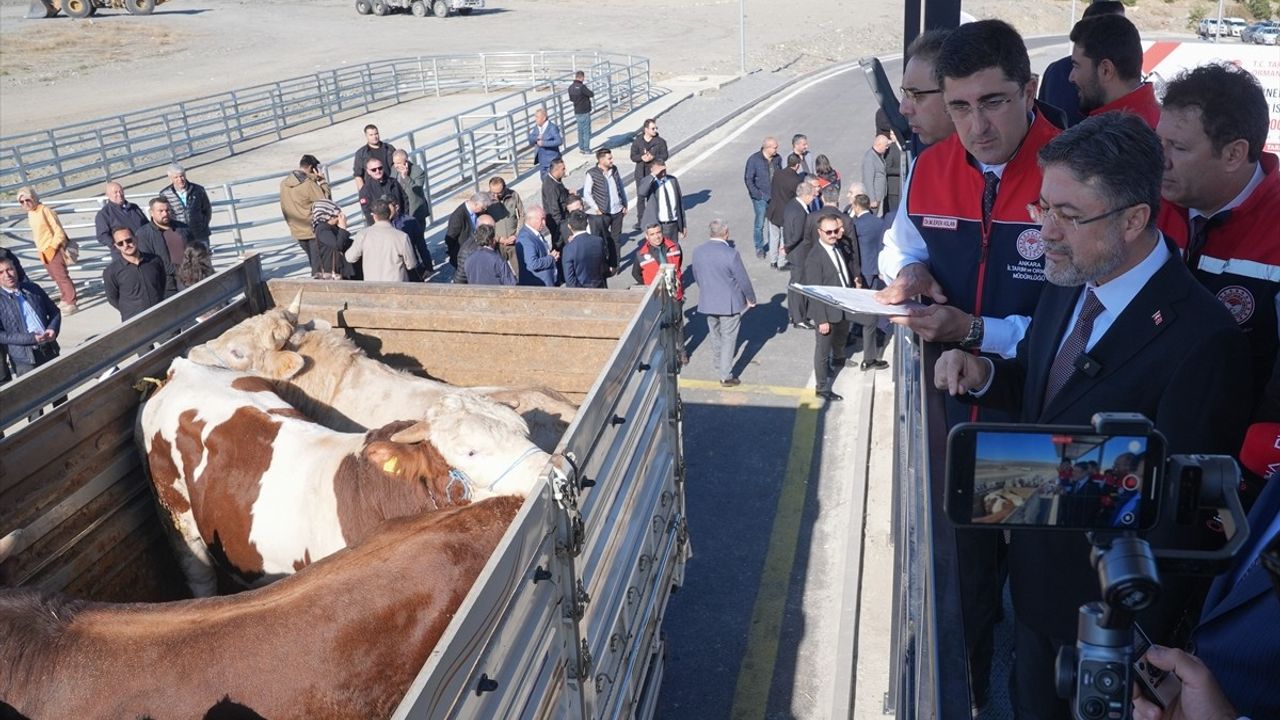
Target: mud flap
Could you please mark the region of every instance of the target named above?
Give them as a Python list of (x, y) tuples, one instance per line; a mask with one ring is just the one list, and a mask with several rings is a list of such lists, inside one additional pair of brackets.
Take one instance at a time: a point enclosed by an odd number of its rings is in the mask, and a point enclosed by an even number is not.
[(54, 6), (52, 0), (31, 0), (28, 11), (25, 17), (29, 19), (37, 19), (50, 18), (57, 14), (58, 8)]

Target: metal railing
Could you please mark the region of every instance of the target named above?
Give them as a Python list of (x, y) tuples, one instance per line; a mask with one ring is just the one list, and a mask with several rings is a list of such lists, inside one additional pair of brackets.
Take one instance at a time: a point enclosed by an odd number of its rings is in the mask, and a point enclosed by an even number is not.
[[(478, 78), (471, 87), (495, 88), (523, 84), (530, 86), (386, 140), (409, 153), (411, 161), (425, 170), (424, 192), (433, 208), (439, 208), (467, 187), (479, 188), (482, 178), (499, 173), (513, 180), (537, 167), (526, 136), (534, 125), (534, 111), (543, 106), (562, 130), (567, 148), (577, 139), (572, 107), (565, 92), (575, 70), (582, 69), (596, 94), (592, 124), (615, 119), (652, 99), (648, 59), (602, 53), (516, 53), (475, 56)], [(214, 212), (211, 245), (217, 254), (233, 248), (239, 256), (253, 250), (263, 255), (264, 265), (285, 258), (292, 262), (299, 257), (279, 210), (279, 186), (288, 169), (274, 173), (207, 185)], [(81, 265), (72, 274), (94, 276), (109, 259), (107, 250), (95, 241), (93, 217), (105, 201), (102, 197), (41, 199), (59, 213), (69, 236), (82, 244)], [(14, 202), (0, 202), (0, 233), (17, 242), (15, 250), (25, 262), (30, 259), (29, 271), (37, 275), (40, 268), (24, 213)], [(353, 229), (362, 223), (350, 170), (354, 157), (353, 153), (326, 162), (325, 170), (335, 201), (348, 209)], [(441, 58), (420, 58), (412, 61), (432, 69), (426, 76), (412, 75), (420, 93), (435, 90), (433, 85), (422, 86), (425, 76), (441, 82)], [(399, 82), (406, 82), (411, 74), (400, 71)], [(433, 213), (433, 219), (442, 219), (444, 213)]]
[(618, 104), (628, 102), (628, 92), (638, 84), (648, 85), (648, 59), (598, 52), (542, 51), (423, 56), (377, 61), (317, 73), (39, 131), (0, 137), (0, 194), (11, 193), (26, 184), (50, 195), (81, 188), (116, 177), (163, 166), (175, 159), (220, 152), (231, 156), (253, 145), (282, 139), (287, 131), (322, 124), (330, 125), (391, 105), (423, 97), (457, 92), (564, 86), (574, 71), (604, 68), (604, 72), (588, 74), (598, 82), (597, 94), (611, 120)]
[(889, 689), (885, 701), (885, 711), (902, 720), (970, 718), (970, 700), (953, 527), (944, 514), (946, 416), (942, 394), (933, 391), (933, 369), (940, 350), (936, 344), (923, 342), (913, 333), (899, 326), (895, 340), (895, 445), (892, 525), (895, 579)]

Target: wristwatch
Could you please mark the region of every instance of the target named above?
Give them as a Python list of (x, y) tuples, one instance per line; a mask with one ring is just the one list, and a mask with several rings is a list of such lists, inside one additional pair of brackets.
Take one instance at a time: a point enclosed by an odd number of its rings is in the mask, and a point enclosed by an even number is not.
[(966, 350), (979, 348), (981, 346), (984, 334), (984, 328), (983, 317), (975, 315), (972, 320), (967, 334), (959, 343), (959, 347)]

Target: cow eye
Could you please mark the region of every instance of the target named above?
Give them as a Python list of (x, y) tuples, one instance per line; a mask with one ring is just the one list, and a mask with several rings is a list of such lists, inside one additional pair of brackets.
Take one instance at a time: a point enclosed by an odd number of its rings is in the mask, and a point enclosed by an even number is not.
[(230, 350), (230, 354), (235, 358), (239, 360), (244, 359), (244, 353), (240, 350), (234, 348)]
[(471, 450), (467, 452), (469, 457), (473, 457), (477, 454), (475, 450)]

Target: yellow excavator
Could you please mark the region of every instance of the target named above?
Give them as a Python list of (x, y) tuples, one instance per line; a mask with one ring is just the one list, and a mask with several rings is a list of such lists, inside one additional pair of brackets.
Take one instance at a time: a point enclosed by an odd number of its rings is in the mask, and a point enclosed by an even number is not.
[(108, 8), (123, 9), (134, 15), (146, 15), (152, 13), (155, 7), (167, 0), (32, 0), (26, 17), (34, 19), (55, 17), (59, 12), (75, 18), (84, 18), (92, 16), (100, 9)]

